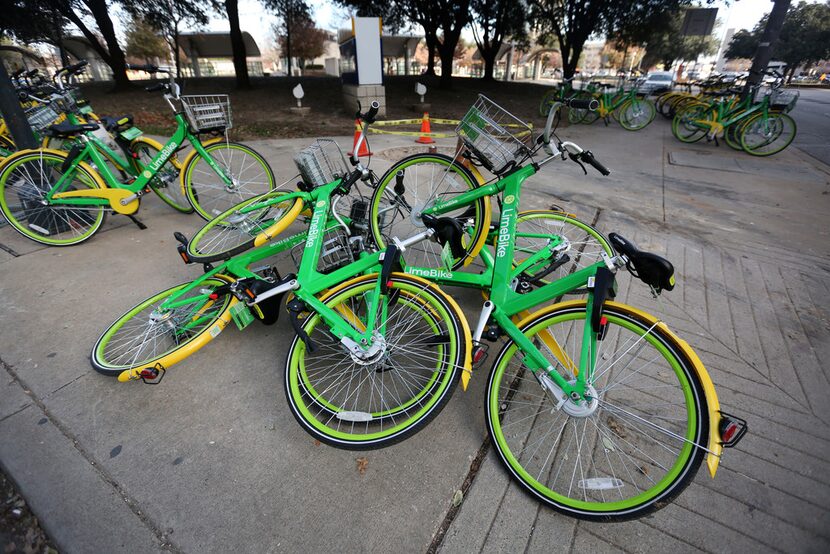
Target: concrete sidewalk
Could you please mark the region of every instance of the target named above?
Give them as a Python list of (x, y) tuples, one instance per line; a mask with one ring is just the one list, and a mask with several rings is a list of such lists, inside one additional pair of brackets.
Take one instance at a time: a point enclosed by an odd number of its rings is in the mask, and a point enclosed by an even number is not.
[[(195, 216), (176, 214), (151, 197), (138, 214), (149, 227), (145, 232), (119, 217), (88, 243), (68, 249), (42, 248), (6, 228), (0, 229), (1, 363), (0, 460), (61, 552), (135, 552), (424, 551), (432, 547), (446, 552), (505, 551), (543, 552), (592, 548), (604, 551), (826, 551), (830, 545), (830, 397), (826, 356), (830, 354), (830, 227), (830, 170), (796, 149), (758, 160), (710, 144), (682, 145), (672, 137), (667, 123), (659, 119), (643, 132), (630, 133), (612, 125), (563, 128), (561, 136), (592, 150), (614, 173), (608, 178), (583, 174), (573, 162), (551, 163), (524, 188), (523, 208), (562, 205), (607, 232), (616, 230), (673, 260), (678, 270), (679, 286), (656, 304), (638, 281), (620, 277), (621, 300), (659, 314), (697, 350), (710, 372), (724, 409), (747, 417), (751, 432), (738, 448), (727, 452), (715, 481), (704, 470), (675, 502), (648, 518), (621, 524), (581, 523), (540, 506), (511, 482), (486, 444), (483, 406), (486, 369), (476, 373), (466, 394), (459, 390), (442, 413), (420, 433), (398, 445), (380, 451), (346, 452), (317, 444), (295, 424), (287, 408), (281, 381), (285, 352), (292, 329), (284, 317), (274, 327), (252, 326), (242, 333), (232, 329), (171, 371), (159, 387), (120, 383), (92, 371), (87, 358), (94, 341), (113, 319), (153, 292), (194, 277), (199, 268), (183, 266), (174, 248), (173, 230), (191, 234), (201, 225)], [(278, 177), (294, 175), (291, 155), (308, 140), (263, 140), (252, 144), (266, 156)], [(374, 136), (374, 169), (384, 168), (383, 150), (412, 145), (403, 138)], [(473, 319), (481, 300), (470, 291), (453, 291)], [(452, 510), (453, 495), (465, 487), (461, 509)]]

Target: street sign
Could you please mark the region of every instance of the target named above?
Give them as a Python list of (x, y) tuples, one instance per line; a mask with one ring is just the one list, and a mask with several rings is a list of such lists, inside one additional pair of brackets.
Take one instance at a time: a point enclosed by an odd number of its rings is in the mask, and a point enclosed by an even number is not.
[(690, 8), (686, 10), (684, 21), (681, 30), (681, 35), (686, 36), (706, 36), (712, 33), (719, 8)]

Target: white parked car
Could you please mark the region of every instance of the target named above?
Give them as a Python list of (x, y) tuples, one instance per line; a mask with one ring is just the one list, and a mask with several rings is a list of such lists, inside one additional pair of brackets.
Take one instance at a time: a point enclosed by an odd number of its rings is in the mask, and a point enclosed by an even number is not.
[(638, 85), (639, 92), (645, 94), (659, 94), (669, 90), (674, 86), (673, 72), (659, 71), (655, 71), (647, 74), (644, 80), (641, 81)]

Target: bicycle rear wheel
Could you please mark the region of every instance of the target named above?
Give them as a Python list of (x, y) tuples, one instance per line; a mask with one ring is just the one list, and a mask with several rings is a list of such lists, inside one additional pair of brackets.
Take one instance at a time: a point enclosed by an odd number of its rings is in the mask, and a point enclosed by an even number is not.
[[(106, 216), (105, 207), (101, 205), (75, 205), (51, 203), (46, 196), (64, 175), (63, 165), (66, 159), (66, 153), (36, 150), (18, 152), (6, 158), (0, 172), (0, 210), (13, 228), (22, 235), (39, 243), (51, 246), (66, 246), (78, 244), (90, 238), (102, 225)], [(86, 164), (79, 164), (61, 191), (67, 191), (103, 188)]]
[[(186, 251), (191, 260), (198, 262), (209, 259), (214, 260), (218, 257), (231, 257), (253, 247), (256, 235), (289, 215), (296, 202), (303, 202), (298, 198), (294, 197), (279, 201), (280, 197), (289, 194), (289, 191), (275, 190), (263, 195), (240, 202), (204, 225), (188, 242)], [(268, 205), (243, 214), (239, 213), (241, 209), (254, 204), (269, 202)]]
[[(676, 337), (655, 319), (622, 304), (607, 303), (603, 313), (608, 322), (604, 339), (597, 343), (596, 364), (588, 391), (596, 401), (577, 405), (569, 401), (559, 409), (522, 362), (524, 356), (510, 340), (496, 358), (488, 385), (488, 397), (485, 413), (492, 442), (506, 468), (528, 493), (552, 508), (582, 519), (621, 520), (639, 517), (666, 504), (688, 485), (701, 464), (708, 435), (707, 407), (702, 385)], [(586, 310), (586, 301), (574, 301), (540, 311), (523, 326), (523, 333), (549, 354), (553, 366), (568, 381), (575, 379), (574, 372), (566, 368), (579, 361)], [(557, 344), (564, 354), (554, 354)]]
[[(180, 182), (180, 164), (175, 156), (157, 170), (153, 178), (149, 182), (149, 186), (164, 202), (177, 211), (184, 213), (192, 213), (194, 209), (189, 202)], [(151, 161), (159, 152), (159, 148), (153, 144), (140, 140), (135, 140), (130, 145), (130, 150), (135, 155), (136, 166), (139, 171), (148, 166)]]
[[(457, 385), (463, 366), (466, 347), (461, 315), (456, 305), (436, 286), (403, 274), (393, 274), (391, 278), (388, 311), (385, 321), (379, 313), (376, 329), (383, 329), (374, 342), (381, 347), (374, 355), (362, 358), (350, 353), (317, 314), (310, 314), (301, 326), (315, 344), (315, 351), (311, 353), (299, 337), (294, 338), (287, 355), (284, 375), (286, 396), (293, 415), (307, 432), (321, 441), (334, 446), (351, 449), (378, 448), (392, 444), (417, 432), (441, 411)], [(377, 275), (356, 277), (334, 291), (324, 301), (357, 328), (365, 328)]]
[[(183, 283), (160, 292), (148, 298), (132, 308), (110, 325), (95, 344), (90, 356), (91, 364), (96, 371), (109, 376), (117, 376), (128, 369), (150, 367), (159, 364), (166, 368), (176, 363), (217, 336), (230, 320), (229, 306), (233, 297), (226, 293), (213, 300), (210, 295), (218, 288), (226, 284), (222, 279), (210, 278), (201, 283), (199, 287), (182, 294), (178, 292), (191, 283)], [(166, 309), (164, 304), (171, 300), (184, 303), (178, 307)]]
[[(557, 259), (563, 261), (562, 255), (568, 255), (567, 260), (551, 273), (543, 277), (543, 282), (552, 282), (573, 272), (601, 261), (603, 253), (613, 257), (613, 250), (605, 237), (594, 227), (576, 218), (561, 212), (546, 210), (523, 211), (517, 215), (514, 254), (514, 265), (517, 265), (548, 244), (549, 237), (539, 235), (556, 235), (566, 241), (567, 247)], [(546, 268), (529, 268), (525, 273), (532, 277), (534, 273)]]
[(202, 218), (208, 221), (223, 213), (239, 202), (269, 192), (275, 188), (275, 180), (272, 170), (264, 158), (258, 152), (243, 144), (224, 141), (208, 145), (204, 148), (232, 182), (226, 183), (202, 156), (198, 155), (191, 158), (182, 170), (184, 177), (184, 187), (188, 201)]
[[(369, 216), (372, 236), (379, 249), (385, 248), (394, 237), (405, 239), (427, 229), (419, 216), (421, 211), (449, 200), (478, 186), (476, 179), (469, 170), (448, 156), (437, 154), (417, 154), (403, 159), (391, 167), (381, 178), (371, 199)], [(441, 216), (461, 219), (466, 231), (461, 240), (466, 254), (453, 261), (453, 268), (460, 268), (470, 259), (486, 237), (489, 226), (489, 200), (482, 198)], [(407, 265), (431, 268), (441, 268), (445, 265), (442, 259), (442, 245), (432, 241), (422, 241), (406, 249), (404, 256)], [(396, 176), (400, 171), (402, 175), (400, 179)]]
[(656, 114), (654, 104), (648, 99), (634, 98), (624, 103), (618, 110), (619, 116), (618, 121), (623, 128), (630, 131), (636, 131), (642, 129), (652, 122)]

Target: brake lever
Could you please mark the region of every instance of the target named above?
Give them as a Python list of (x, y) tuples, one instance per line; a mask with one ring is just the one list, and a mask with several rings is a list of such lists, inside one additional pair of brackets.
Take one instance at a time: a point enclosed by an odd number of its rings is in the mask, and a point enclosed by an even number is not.
[(569, 158), (573, 161), (578, 165), (580, 166), (586, 176), (588, 174), (587, 170), (579, 158), (578, 155), (570, 154)]

